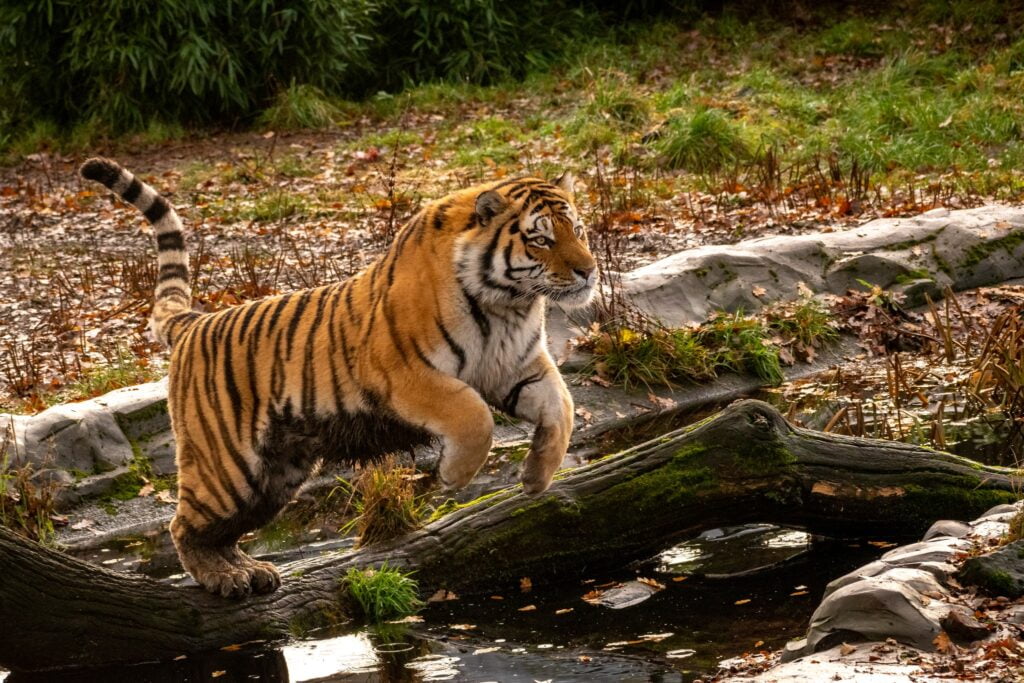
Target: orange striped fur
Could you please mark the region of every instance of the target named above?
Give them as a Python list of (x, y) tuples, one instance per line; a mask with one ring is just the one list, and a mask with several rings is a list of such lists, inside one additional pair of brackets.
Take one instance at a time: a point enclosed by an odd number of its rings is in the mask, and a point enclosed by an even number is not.
[(250, 558), (236, 547), (239, 536), (268, 522), (290, 499), (317, 461), (356, 462), (437, 440), (443, 450), (438, 476), (446, 488), (464, 487), (481, 467), (491, 446), (492, 406), (536, 424), (534, 439), (521, 476), (526, 492), (545, 491), (565, 454), (572, 428), (573, 402), (546, 348), (544, 326), (546, 298), (570, 307), (588, 304), (596, 284), (596, 267), (573, 201), (571, 176), (550, 182), (535, 178), (506, 180), (459, 191), (423, 207), (399, 232), (390, 248), (367, 269), (344, 282), (273, 297), (205, 315), (192, 311), (187, 257), (180, 219), (168, 202), (113, 161), (92, 158), (80, 169), (83, 176), (102, 183), (136, 206), (154, 225), (158, 248), (159, 279), (152, 319), (154, 334), (170, 346), (169, 407), (177, 445), (180, 502), (171, 529), (184, 568), (209, 591), (235, 597), (274, 590), (281, 581), (273, 565)]

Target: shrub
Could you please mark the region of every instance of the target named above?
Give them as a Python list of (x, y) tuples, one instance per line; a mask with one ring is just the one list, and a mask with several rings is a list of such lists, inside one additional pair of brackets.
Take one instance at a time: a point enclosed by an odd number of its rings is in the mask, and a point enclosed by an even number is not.
[(375, 2), (360, 0), (315, 0), (257, 3), (240, 0), (165, 0), (154, 4), (123, 0), (95, 3), (70, 0), (33, 0), (0, 4), (0, 71), (4, 76), (0, 99), (13, 126), (25, 125), (38, 117), (50, 118), (63, 126), (95, 117), (113, 130), (141, 129), (151, 119), (207, 122), (248, 116), (267, 103), (284, 84), (305, 83), (334, 93), (355, 80), (365, 68)]

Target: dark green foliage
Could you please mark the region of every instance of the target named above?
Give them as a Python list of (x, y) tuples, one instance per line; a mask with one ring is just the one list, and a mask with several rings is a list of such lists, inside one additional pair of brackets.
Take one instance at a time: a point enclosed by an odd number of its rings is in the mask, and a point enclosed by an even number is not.
[(140, 129), (151, 119), (209, 122), (248, 116), (266, 104), (280, 90), (296, 80), (331, 92), (344, 88), (366, 67), (375, 3), (361, 0), (294, 0), (282, 2), (247, 0), (164, 0), (149, 3), (132, 0), (81, 1), (77, 0), (32, 0), (0, 4), (0, 102), (0, 122), (5, 118), (14, 126), (25, 126), (39, 115), (65, 125), (94, 120), (112, 129)]
[(521, 77), (529, 70), (545, 67), (565, 49), (567, 43), (584, 34), (585, 28), (596, 26), (596, 16), (583, 11), (577, 3), (560, 0), (521, 0), (513, 3), (500, 0), (407, 0), (383, 2), (376, 27), (382, 39), (378, 43), (375, 62), (384, 69), (381, 75), (387, 87), (439, 78), (480, 83), (491, 83), (504, 79)]

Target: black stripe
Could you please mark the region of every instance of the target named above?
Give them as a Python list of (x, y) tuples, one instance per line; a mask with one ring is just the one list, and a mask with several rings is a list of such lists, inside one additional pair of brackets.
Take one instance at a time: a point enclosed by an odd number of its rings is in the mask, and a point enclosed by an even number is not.
[(516, 365), (522, 365), (533, 350), (537, 343), (539, 342), (541, 334), (539, 327), (533, 334), (530, 340), (526, 346), (523, 352), (517, 360)]
[(292, 318), (289, 322), (286, 349), (287, 358), (291, 358), (295, 337), (299, 323), (301, 322), (304, 312), (312, 296), (312, 290), (307, 290), (301, 294), (295, 308), (291, 313)]
[(142, 183), (137, 178), (133, 178), (127, 189), (121, 194), (122, 198), (126, 201), (134, 204), (142, 192)]
[(164, 217), (171, 209), (170, 204), (161, 196), (156, 196), (151, 206), (143, 212), (145, 217), (150, 223), (154, 224)]
[(178, 286), (169, 286), (161, 289), (160, 294), (160, 298), (167, 298), (175, 295), (180, 296), (183, 298), (189, 299), (190, 297), (189, 293), (183, 288)]
[(181, 486), (178, 493), (180, 499), (186, 502), (193, 511), (199, 513), (202, 517), (208, 521), (215, 521), (221, 518), (209, 506), (199, 500), (191, 490)]
[(437, 370), (436, 366), (428, 359), (422, 350), (415, 338), (410, 338), (413, 348), (418, 358), (426, 365), (432, 369)]
[(465, 352), (456, 342), (451, 336), (446, 328), (440, 319), (435, 319), (436, 324), (446, 342), (453, 354), (457, 357), (459, 364), (457, 373), (461, 373), (464, 368), (466, 360)]
[(525, 387), (543, 380), (544, 373), (540, 373), (528, 377), (515, 384), (502, 402), (503, 410), (510, 415), (516, 416), (516, 408), (522, 391)]
[(288, 293), (290, 294), (283, 295), (274, 308), (271, 314), (267, 329), (268, 333), (275, 329), (278, 320), (283, 310), (294, 294)]
[(434, 230), (439, 231), (443, 229), (444, 225), (446, 212), (451, 205), (447, 202), (443, 202), (438, 205), (432, 220), (432, 226)]
[(183, 264), (165, 264), (160, 265), (159, 272), (158, 283), (173, 279), (178, 279), (187, 280), (188, 274), (188, 270)]
[(183, 251), (185, 247), (184, 237), (180, 231), (175, 231), (157, 235), (157, 245), (159, 251), (174, 250)]
[(489, 337), (491, 330), (491, 325), (490, 320), (480, 306), (478, 301), (464, 287), (461, 288), (469, 306), (470, 312), (479, 329), (482, 336), (485, 340)]

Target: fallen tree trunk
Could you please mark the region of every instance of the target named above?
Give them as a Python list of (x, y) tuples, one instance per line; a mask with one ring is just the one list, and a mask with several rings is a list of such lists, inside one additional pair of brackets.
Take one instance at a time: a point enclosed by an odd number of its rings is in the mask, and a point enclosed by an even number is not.
[(530, 498), (510, 490), (480, 499), (393, 543), (298, 561), (281, 567), (285, 585), (275, 593), (236, 603), (213, 597), (196, 588), (175, 588), (146, 578), (109, 571), (37, 545), (0, 528), (0, 666), (26, 671), (159, 660), (256, 639), (272, 639), (353, 614), (342, 579), (349, 568), (387, 565), (414, 571), (425, 594), (442, 587), (462, 591), (485, 587), (490, 590), (523, 576), (567, 578), (650, 555), (674, 540), (717, 524), (750, 521), (777, 522), (829, 533), (919, 532), (935, 518), (970, 518), (996, 504), (1014, 500), (1013, 484), (1005, 468), (987, 467), (953, 455), (899, 443), (838, 436), (791, 427), (769, 404), (744, 400), (706, 420), (566, 474), (545, 494)]

